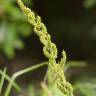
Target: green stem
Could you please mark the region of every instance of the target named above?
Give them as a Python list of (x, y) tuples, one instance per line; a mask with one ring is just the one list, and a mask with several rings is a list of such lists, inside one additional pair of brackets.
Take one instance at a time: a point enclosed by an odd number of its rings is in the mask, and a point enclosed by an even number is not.
[[(5, 77), (3, 74), (1, 79), (0, 86), (0, 94), (1, 94), (4, 83)], [(5, 67), (3, 73), (6, 74), (6, 69)]]
[[(0, 70), (0, 74), (5, 77), (5, 79), (9, 82), (11, 82), (12, 81), (10, 77), (6, 74)], [(14, 88), (15, 87), (18, 92), (22, 91), (20, 90), (22, 89), (18, 86), (20, 85), (17, 85), (14, 81), (13, 84)]]
[(4, 96), (9, 96), (13, 83), (16, 79), (18, 77), (24, 74), (34, 70), (43, 66), (49, 63), (47, 62), (42, 62), (44, 63), (37, 64), (31, 67), (27, 68), (15, 73), (16, 74), (13, 74), (11, 82), (9, 83), (7, 88), (6, 89)]

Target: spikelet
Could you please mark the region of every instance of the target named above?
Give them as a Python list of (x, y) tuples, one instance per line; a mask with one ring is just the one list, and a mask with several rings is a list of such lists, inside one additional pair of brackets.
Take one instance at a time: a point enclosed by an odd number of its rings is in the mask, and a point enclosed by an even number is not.
[(47, 33), (47, 29), (45, 25), (43, 24), (45, 23), (42, 23), (40, 16), (36, 16), (35, 13), (28, 8), (23, 4), (21, 0), (17, 0), (18, 4), (23, 12), (27, 17), (28, 18), (28, 22), (35, 28), (33, 29), (37, 36), (39, 36), (40, 42), (44, 45), (43, 50), (43, 54), (49, 59), (48, 72), (48, 84), (50, 85), (54, 85), (54, 82), (57, 86), (59, 90), (60, 89), (64, 94), (65, 95), (69, 96), (73, 96), (73, 90), (70, 83), (67, 82), (65, 78), (63, 68), (64, 70), (64, 65), (66, 61), (66, 55), (65, 51), (62, 52), (63, 58), (61, 58), (61, 62), (57, 63), (56, 60), (58, 51), (56, 46), (51, 40), (51, 36)]

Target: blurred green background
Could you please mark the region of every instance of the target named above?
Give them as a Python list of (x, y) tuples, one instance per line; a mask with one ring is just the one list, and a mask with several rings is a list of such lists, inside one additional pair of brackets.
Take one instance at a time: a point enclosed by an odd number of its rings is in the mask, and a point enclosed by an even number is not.
[[(96, 22), (96, 0), (21, 0), (28, 6), (33, 10), (35, 11), (35, 13), (40, 15), (43, 21), (46, 25), (48, 29), (48, 31), (51, 35), (52, 37), (52, 41), (57, 45), (59, 52), (58, 56), (61, 56), (60, 52), (61, 53), (64, 48), (67, 54), (67, 59), (69, 63), (72, 63), (73, 66), (75, 62), (77, 66), (69, 68), (66, 73), (66, 75), (69, 81), (73, 83), (75, 91), (76, 96), (96, 96), (96, 77), (95, 79), (96, 73)], [(38, 37), (33, 33), (32, 26), (28, 23), (26, 18), (22, 13), (17, 5), (16, 0), (0, 0), (0, 67), (1, 69), (6, 66), (10, 75), (17, 71), (42, 61), (46, 60), (42, 53), (42, 45), (39, 41)], [(43, 68), (31, 74), (26, 75), (25, 77), (21, 77), (20, 81), (22, 86), (27, 86), (27, 82), (31, 82), (33, 76), (34, 77), (35, 76), (34, 80), (38, 81), (42, 80), (44, 74), (45, 68)], [(79, 65), (82, 65), (82, 63), (86, 64), (86, 67), (79, 67)], [(29, 78), (24, 79), (26, 77), (31, 77), (28, 79)], [(24, 80), (21, 79), (23, 78)]]

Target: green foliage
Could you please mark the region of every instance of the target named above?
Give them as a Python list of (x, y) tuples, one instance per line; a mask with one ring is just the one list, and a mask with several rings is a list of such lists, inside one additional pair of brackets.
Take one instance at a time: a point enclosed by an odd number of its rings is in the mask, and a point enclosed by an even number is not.
[[(80, 78), (76, 81), (75, 82), (74, 86), (73, 84), (74, 92), (76, 92), (76, 96), (95, 96), (96, 92), (96, 78), (91, 77), (91, 79), (89, 75), (89, 77), (87, 76), (85, 76)], [(79, 67), (79, 68), (82, 67), (86, 67), (87, 66), (86, 62), (82, 61), (77, 62), (79, 61), (69, 61), (66, 65), (64, 70), (66, 71), (72, 67), (76, 68)]]
[(95, 96), (96, 94), (96, 79), (92, 78), (91, 77), (91, 81), (90, 78), (85, 78), (87, 79), (77, 81), (77, 83), (75, 85), (75, 89), (79, 91), (80, 91), (80, 93), (84, 96)]
[(15, 4), (16, 3), (15, 0), (0, 0), (0, 50), (4, 52), (8, 58), (13, 58), (15, 55), (15, 49), (17, 49), (22, 50), (20, 49), (24, 48), (23, 38), (28, 37), (31, 33), (31, 28), (28, 24), (26, 19), (23, 14), (19, 11)]
[[(6, 68), (4, 68), (3, 72), (1, 69), (0, 72), (0, 78), (1, 76), (0, 81), (0, 94), (1, 94), (5, 91), (3, 89), (5, 80), (7, 80), (9, 83), (12, 82), (12, 79), (8, 76), (6, 72)], [(21, 89), (20, 88), (13, 80), (13, 85), (15, 89), (16, 89), (19, 93)], [(8, 89), (7, 88), (7, 90), (8, 90)]]
[[(13, 57), (15, 49), (22, 49), (24, 46), (21, 37), (25, 37), (30, 35), (30, 28), (27, 23), (26, 18), (27, 17), (28, 18), (28, 22), (33, 26), (33, 29), (36, 34), (39, 38), (42, 44), (44, 45), (43, 50), (44, 55), (48, 58), (48, 62), (44, 62), (22, 70), (13, 74), (12, 77), (9, 77), (6, 72), (6, 68), (2, 71), (1, 69), (0, 72), (0, 94), (2, 94), (2, 89), (4, 92), (4, 96), (9, 96), (11, 92), (12, 87), (13, 87), (18, 90), (17, 91), (21, 92), (21, 88), (15, 82), (18, 77), (24, 74), (32, 71), (36, 69), (45, 65), (49, 66), (44, 79), (44, 80), (41, 84), (42, 89), (40, 89), (40, 92), (37, 92), (37, 90), (34, 90), (34, 86), (33, 85), (29, 85), (28, 92), (30, 93), (27, 95), (31, 96), (35, 96), (37, 94), (35, 94), (36, 92), (39, 93), (39, 96), (73, 96), (73, 88), (69, 82), (67, 82), (64, 72), (69, 68), (72, 67), (82, 67), (86, 66), (86, 63), (84, 62), (70, 62), (66, 63), (66, 54), (64, 50), (62, 53), (62, 57), (60, 62), (56, 62), (56, 60), (58, 52), (56, 45), (51, 41), (51, 37), (50, 34), (47, 33), (47, 29), (45, 25), (43, 24), (41, 19), (40, 17), (35, 15), (35, 13), (28, 8), (23, 4), (21, 0), (17, 0), (18, 3), (21, 9), (26, 16), (26, 17), (17, 9), (14, 4), (15, 4), (14, 1), (10, 0), (4, 1), (6, 0), (2, 0), (0, 3), (0, 4), (4, 6), (0, 9), (4, 8), (3, 9), (4, 14), (7, 16), (3, 17), (4, 16), (0, 16), (4, 19), (1, 19), (1, 26), (0, 31), (1, 29), (0, 36), (0, 45), (1, 51), (3, 48), (3, 50), (6, 54), (9, 57)], [(95, 96), (94, 94), (96, 93), (95, 91), (96, 87), (95, 83), (83, 82), (78, 81), (75, 85), (75, 88), (80, 90), (81, 93), (85, 95), (83, 96)], [(5, 80), (9, 81), (8, 82), (8, 85), (7, 85), (5, 90), (3, 90)], [(88, 3), (87, 7), (93, 3)], [(7, 18), (5, 21), (5, 17), (6, 17)], [(87, 4), (85, 1), (85, 5)], [(18, 14), (20, 15), (17, 15)]]
[(67, 62), (64, 68), (64, 70), (65, 72), (72, 67), (76, 67), (74, 68), (81, 67), (86, 67), (87, 66), (86, 62), (82, 61), (70, 61), (68, 62)]
[[(1, 93), (3, 88), (5, 77), (4, 75), (1, 76), (0, 85), (0, 95)], [(5, 75), (6, 73), (6, 67), (3, 72)]]
[(85, 0), (84, 3), (85, 8), (88, 8), (89, 9), (95, 6), (96, 4), (96, 0)]
[[(3, 93), (3, 91), (5, 94), (2, 96), (10, 96), (11, 90), (13, 86), (18, 92), (19, 92), (23, 91), (21, 89), (15, 82), (17, 78), (29, 72), (31, 72), (38, 68), (39, 68), (48, 64), (48, 62), (42, 62), (44, 63), (37, 64), (28, 68), (26, 68), (20, 71), (13, 74), (12, 77), (9, 77), (6, 72), (6, 68), (3, 69), (5, 70), (0, 70), (0, 94)], [(90, 78), (84, 78), (86, 79), (81, 79), (76, 82), (74, 86), (74, 91), (76, 91), (79, 93), (78, 96), (95, 96), (96, 90), (96, 79), (92, 78), (90, 81)], [(32, 84), (29, 84), (28, 89), (28, 96), (39, 96), (37, 95), (42, 96), (66, 96), (68, 95), (64, 95), (58, 88), (57, 85), (47, 87), (49, 86), (47, 85), (43, 82), (41, 83), (42, 89), (36, 90)], [(65, 67), (69, 69), (71, 67), (80, 67), (85, 66), (86, 63), (84, 62), (71, 61), (67, 63)], [(5, 92), (4, 91), (4, 88), (3, 90), (5, 80), (9, 81), (8, 82), (8, 84), (5, 90)], [(81, 66), (80, 64), (81, 62)], [(68, 68), (67, 66), (68, 64)], [(78, 92), (79, 90), (80, 92)]]
[(3, 91), (4, 92), (4, 96), (9, 96), (11, 92), (12, 87), (13, 85), (15, 89), (19, 92), (21, 92), (21, 88), (15, 83), (15, 80), (20, 76), (27, 73), (32, 71), (43, 66), (47, 64), (49, 62), (45, 62), (38, 64), (30, 67), (22, 70), (13, 74), (12, 77), (9, 77), (6, 72), (6, 68), (4, 68), (4, 71), (0, 70), (0, 78), (1, 76), (0, 81), (0, 94), (2, 94), (2, 92), (4, 85), (4, 81), (7, 80), (8, 82), (8, 84), (5, 90), (5, 92)]

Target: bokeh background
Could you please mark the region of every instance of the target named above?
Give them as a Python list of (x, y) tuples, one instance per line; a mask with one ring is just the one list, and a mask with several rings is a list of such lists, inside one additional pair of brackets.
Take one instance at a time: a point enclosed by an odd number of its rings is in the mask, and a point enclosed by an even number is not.
[[(76, 87), (74, 87), (76, 96), (96, 96), (96, 76), (96, 45), (96, 0), (21, 0), (28, 6), (38, 14), (41, 16), (42, 20), (46, 25), (49, 33), (50, 33), (52, 37), (52, 41), (57, 44), (58, 50), (58, 57), (61, 57), (61, 52), (64, 48), (67, 54), (67, 62), (74, 67), (68, 68), (66, 75), (67, 79)], [(33, 30), (32, 26), (28, 23), (26, 18), (22, 13), (19, 8), (15, 0), (0, 0), (0, 69), (7, 67), (8, 73), (10, 76), (15, 72), (38, 63), (39, 62), (46, 61), (47, 59), (43, 56), (42, 51), (42, 47), (43, 47), (38, 38), (34, 33)], [(23, 76), (18, 80), (22, 87), (23, 86), (27, 86), (29, 82), (34, 82), (42, 80), (46, 68), (42, 68), (34, 72)], [(87, 65), (82, 67), (83, 63), (85, 65)], [(25, 90), (28, 87), (24, 87)]]

